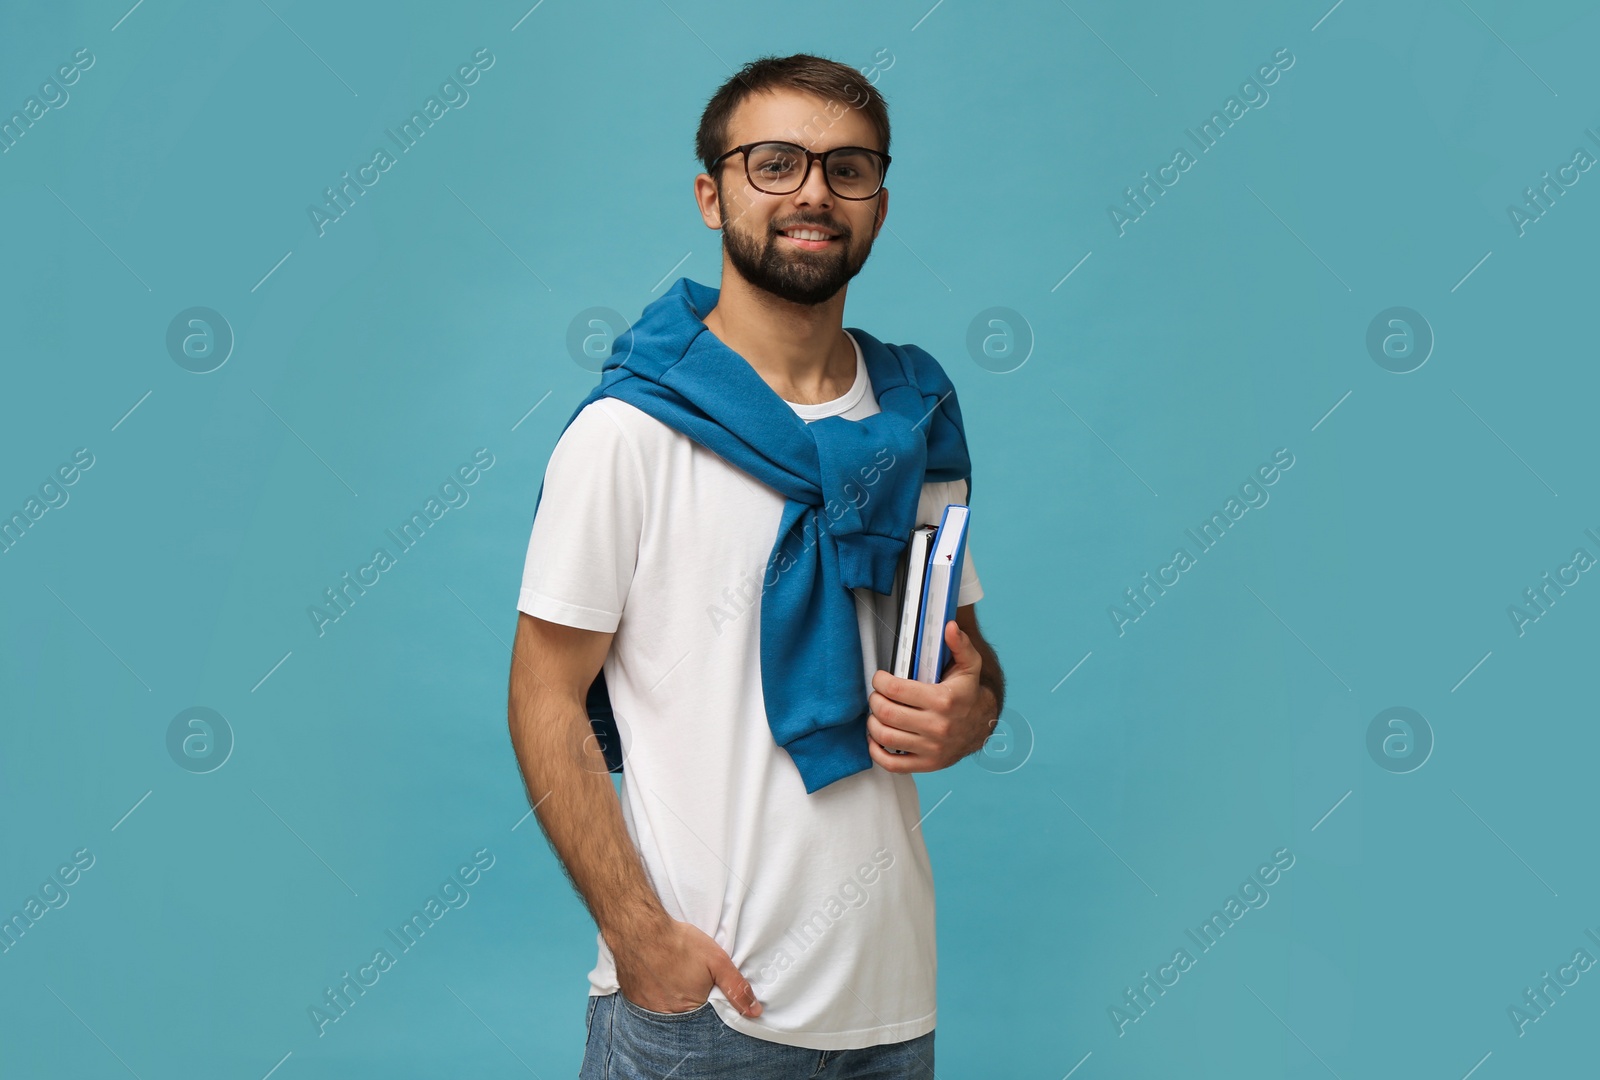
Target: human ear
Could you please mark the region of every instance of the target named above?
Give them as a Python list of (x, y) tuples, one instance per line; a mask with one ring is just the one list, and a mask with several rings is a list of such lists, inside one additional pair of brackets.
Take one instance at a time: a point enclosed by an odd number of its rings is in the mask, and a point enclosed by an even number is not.
[(720, 204), (716, 183), (709, 174), (702, 172), (695, 177), (693, 187), (695, 199), (705, 225), (710, 229), (719, 230), (723, 227)]

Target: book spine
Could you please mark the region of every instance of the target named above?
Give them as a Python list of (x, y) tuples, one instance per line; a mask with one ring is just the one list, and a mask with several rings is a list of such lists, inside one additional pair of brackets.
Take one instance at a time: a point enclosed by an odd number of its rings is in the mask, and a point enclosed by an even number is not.
[[(970, 522), (970, 514), (968, 514), (962, 524), (950, 567), (944, 609), (949, 617), (953, 618), (957, 609), (966, 541)], [(943, 628), (941, 624), (941, 647), (937, 670), (941, 680), (950, 657), (950, 651), (948, 643), (944, 641)]]
[(914, 679), (921, 636), (922, 606), (928, 561), (932, 543), (933, 526), (919, 527), (911, 537), (907, 584), (902, 592), (899, 626), (898, 650), (894, 672), (898, 677)]

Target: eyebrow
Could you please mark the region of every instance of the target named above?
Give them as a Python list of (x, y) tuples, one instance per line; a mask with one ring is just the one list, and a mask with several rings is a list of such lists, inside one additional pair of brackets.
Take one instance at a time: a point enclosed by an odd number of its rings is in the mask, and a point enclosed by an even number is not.
[[(779, 138), (768, 138), (764, 139), (753, 140), (754, 143), (777, 143), (804, 148), (802, 145), (789, 139)], [(867, 150), (878, 153), (882, 151), (872, 151), (872, 148), (861, 146), (857, 144), (845, 144), (831, 149), (850, 149)], [(812, 151), (817, 154), (828, 152), (827, 150)]]

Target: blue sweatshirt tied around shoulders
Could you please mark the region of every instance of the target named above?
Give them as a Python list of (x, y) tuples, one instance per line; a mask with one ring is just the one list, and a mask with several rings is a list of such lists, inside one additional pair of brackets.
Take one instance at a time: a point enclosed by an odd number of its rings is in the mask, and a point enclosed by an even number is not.
[[(628, 402), (781, 493), (787, 499), (764, 575), (760, 611), (760, 666), (765, 709), (774, 740), (790, 754), (809, 794), (873, 765), (866, 745), (867, 687), (862, 677), (862, 646), (852, 588), (866, 587), (886, 596), (892, 591), (896, 566), (913, 530), (923, 482), (966, 480), (970, 502), (971, 466), (955, 388), (936, 359), (917, 346), (885, 344), (860, 329), (848, 328), (861, 348), (880, 412), (856, 421), (833, 415), (807, 423), (738, 355), (707, 329), (702, 317), (716, 305), (720, 291), (684, 278), (645, 308), (635, 326), (615, 339), (597, 386), (578, 404), (562, 431), (591, 403), (606, 395)], [(611, 772), (622, 772), (622, 748), (602, 671), (588, 691), (586, 707)]]

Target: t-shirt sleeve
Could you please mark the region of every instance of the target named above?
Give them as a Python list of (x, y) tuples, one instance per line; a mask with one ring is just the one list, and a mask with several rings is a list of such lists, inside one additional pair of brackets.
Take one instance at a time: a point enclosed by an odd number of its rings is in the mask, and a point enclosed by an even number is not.
[[(977, 603), (984, 598), (984, 587), (978, 579), (978, 572), (973, 567), (973, 532), (969, 525), (966, 534), (966, 543), (962, 550), (962, 586), (955, 591), (955, 607), (963, 608), (970, 603)], [(973, 499), (973, 485), (969, 482), (963, 484), (963, 499)]]
[[(966, 504), (970, 497), (970, 484), (960, 481), (926, 482), (918, 511), (918, 523), (938, 524), (946, 504), (955, 503)], [(984, 591), (975, 569), (972, 554), (972, 537), (969, 530), (962, 561), (961, 577), (956, 602), (958, 607), (968, 606), (983, 598)]]
[[(984, 587), (978, 579), (978, 571), (973, 565), (973, 536), (969, 525), (966, 537), (966, 545), (962, 550), (962, 583), (955, 592), (955, 607), (963, 608), (971, 603), (977, 603), (984, 598)], [(969, 502), (973, 493), (973, 484), (964, 482), (950, 482), (949, 501), (954, 503), (958, 499), (963, 502)]]
[(518, 604), (518, 610), (546, 620), (593, 631), (616, 632), (636, 567), (644, 514), (645, 485), (641, 461), (627, 435), (601, 399), (585, 407), (562, 434), (548, 462), (528, 548)]
[(984, 591), (973, 565), (971, 546), (971, 537), (969, 534), (964, 550), (962, 566), (961, 581), (958, 591), (957, 607), (971, 605), (984, 597)]

